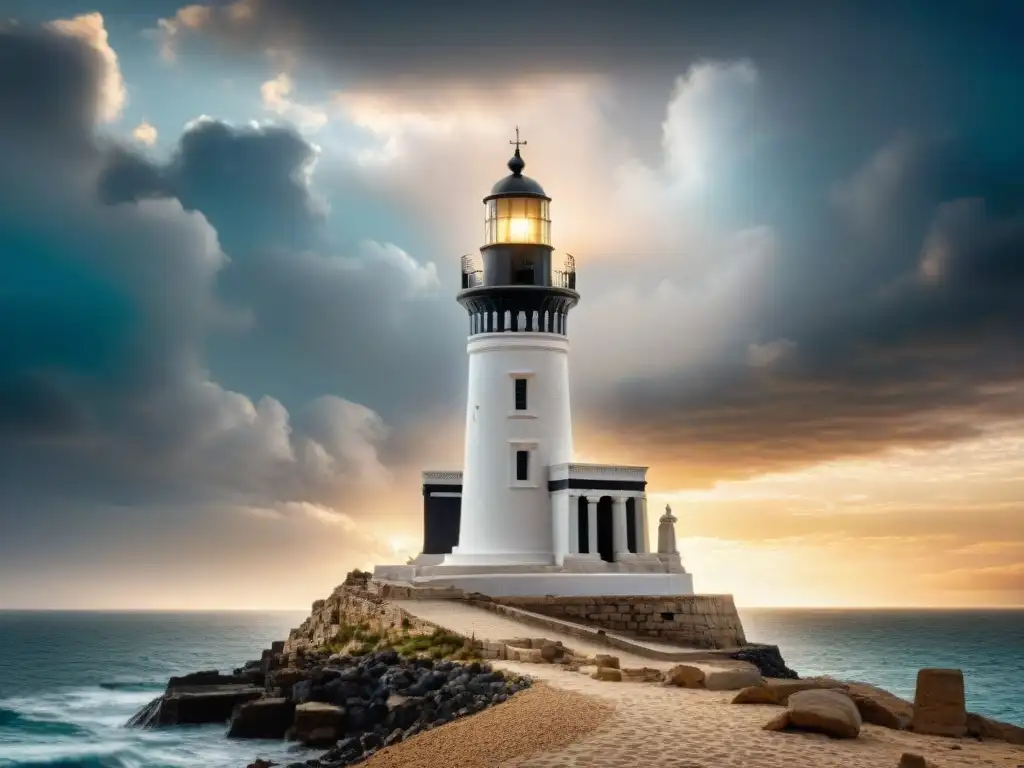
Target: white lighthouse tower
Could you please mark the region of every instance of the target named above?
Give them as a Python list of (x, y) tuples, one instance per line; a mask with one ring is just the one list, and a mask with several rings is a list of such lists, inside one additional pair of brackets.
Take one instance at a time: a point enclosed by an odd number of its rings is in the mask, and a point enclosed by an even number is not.
[(579, 298), (575, 290), (575, 271), (553, 271), (549, 200), (539, 183), (524, 175), (518, 130), (514, 155), (508, 164), (511, 174), (497, 182), (484, 200), (486, 212), (481, 272), (464, 270), (463, 289), (457, 298), (470, 317), (468, 384), (460, 536), (445, 564), (456, 565), (554, 564), (548, 466), (571, 462), (573, 453), (568, 367), (567, 317)]
[(539, 183), (525, 175), (517, 128), (514, 154), (507, 164), (511, 173), (497, 182), (485, 198), (485, 230), (479, 270), (470, 257), (464, 257), (458, 301), (468, 313), (468, 388), (463, 469), (423, 472), (423, 551), (404, 565), (379, 565), (373, 573), (377, 581), (456, 587), (492, 595), (692, 595), (692, 576), (683, 568), (677, 551), (651, 551), (646, 512), (646, 467), (574, 463), (570, 402), (568, 316), (579, 300), (574, 259), (566, 255), (561, 270), (554, 267), (549, 198)]

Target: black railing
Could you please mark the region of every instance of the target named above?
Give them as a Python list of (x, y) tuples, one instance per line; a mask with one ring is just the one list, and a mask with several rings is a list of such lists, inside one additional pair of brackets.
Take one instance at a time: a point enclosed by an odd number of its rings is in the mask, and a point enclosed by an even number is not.
[(476, 269), (475, 261), (472, 254), (466, 254), (461, 259), (461, 285), (462, 289), (467, 289), (483, 285), (483, 275), (482, 270)]
[(554, 286), (574, 290), (576, 289), (576, 275), (575, 260), (572, 255), (567, 254), (563, 270), (553, 270), (552, 281)]

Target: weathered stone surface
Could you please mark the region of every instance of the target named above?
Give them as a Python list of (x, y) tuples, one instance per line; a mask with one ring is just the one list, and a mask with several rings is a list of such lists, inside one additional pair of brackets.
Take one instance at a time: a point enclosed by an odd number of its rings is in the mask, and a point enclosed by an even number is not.
[(597, 680), (613, 682), (622, 682), (622, 671), (616, 668), (605, 666), (599, 666), (596, 669), (592, 677)]
[(321, 702), (306, 702), (295, 707), (294, 716), (294, 739), (311, 746), (323, 746), (336, 741), (340, 738), (344, 731), (346, 711), (343, 707)]
[(759, 671), (754, 665), (741, 661), (714, 663), (704, 666), (704, 688), (715, 691), (737, 690), (760, 683), (762, 679)]
[(236, 708), (232, 716), (227, 736), (237, 738), (282, 739), (292, 723), (294, 714), (294, 704), (287, 698), (265, 698), (244, 703)]
[(666, 673), (665, 682), (670, 685), (689, 688), (705, 688), (709, 690), (737, 690), (761, 684), (762, 679), (757, 668), (747, 662), (724, 660), (722, 661), (694, 662), (677, 665)]
[(601, 654), (595, 655), (595, 662), (598, 668), (609, 667), (618, 670), (620, 667), (620, 659), (616, 656)]
[(847, 694), (856, 705), (864, 722), (896, 730), (905, 730), (910, 727), (913, 717), (913, 704), (883, 689), (863, 683), (850, 683), (844, 686)]
[(673, 686), (687, 688), (702, 688), (704, 681), (704, 672), (701, 668), (691, 665), (681, 664), (675, 666), (665, 673), (665, 684)]
[(731, 702), (735, 704), (769, 704), (785, 706), (792, 694), (805, 690), (826, 689), (840, 687), (836, 681), (812, 678), (804, 680), (778, 679), (767, 678), (759, 685), (746, 687), (739, 691)]
[(918, 672), (913, 711), (912, 728), (916, 733), (952, 737), (961, 737), (967, 734), (967, 716), (965, 704), (964, 684), (962, 671), (954, 669), (922, 669)]
[(848, 696), (836, 690), (819, 689), (796, 692), (789, 697), (786, 714), (786, 727), (822, 733), (834, 738), (857, 738), (863, 722), (856, 706)]
[(785, 710), (775, 715), (763, 726), (763, 730), (774, 731), (781, 731), (789, 727), (789, 713)]
[(981, 739), (993, 739), (1024, 746), (1024, 728), (1011, 724), (998, 721), (973, 713), (968, 713), (966, 717), (967, 734), (973, 737)]

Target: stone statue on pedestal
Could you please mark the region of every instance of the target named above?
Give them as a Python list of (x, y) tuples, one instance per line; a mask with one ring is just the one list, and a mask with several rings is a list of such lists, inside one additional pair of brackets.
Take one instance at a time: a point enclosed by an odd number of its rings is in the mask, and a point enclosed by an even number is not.
[(671, 510), (670, 506), (666, 503), (665, 514), (659, 519), (657, 556), (668, 568), (669, 572), (685, 572), (676, 545), (675, 523), (676, 519)]
[(674, 525), (676, 521), (670, 506), (666, 503), (665, 514), (659, 519), (658, 540), (658, 554), (678, 554), (676, 547), (676, 538)]

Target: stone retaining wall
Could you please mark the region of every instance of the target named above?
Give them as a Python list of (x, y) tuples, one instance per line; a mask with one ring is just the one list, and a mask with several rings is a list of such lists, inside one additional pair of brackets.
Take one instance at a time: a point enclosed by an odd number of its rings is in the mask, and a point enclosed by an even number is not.
[(671, 597), (643, 596), (617, 597), (529, 597), (491, 598), (494, 603), (512, 606), (552, 617), (589, 624), (607, 630), (701, 648), (719, 649), (740, 647), (746, 644), (743, 627), (731, 595), (694, 595)]

